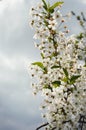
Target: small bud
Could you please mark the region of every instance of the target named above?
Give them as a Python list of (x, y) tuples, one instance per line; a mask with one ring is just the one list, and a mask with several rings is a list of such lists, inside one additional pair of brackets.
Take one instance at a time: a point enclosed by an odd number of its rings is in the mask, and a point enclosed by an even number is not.
[(64, 26), (65, 30), (67, 27), (68, 26)]
[(34, 77), (34, 74), (32, 74), (32, 77)]
[(63, 20), (62, 18), (61, 22), (65, 22), (64, 18)]
[(30, 9), (33, 11), (34, 9), (35, 8)]
[(69, 30), (66, 30), (66, 33), (69, 33)]

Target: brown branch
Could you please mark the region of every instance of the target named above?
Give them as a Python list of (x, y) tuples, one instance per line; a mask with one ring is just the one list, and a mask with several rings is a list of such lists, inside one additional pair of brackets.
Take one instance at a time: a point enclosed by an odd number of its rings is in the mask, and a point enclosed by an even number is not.
[(51, 129), (54, 130), (57, 128), (55, 127), (53, 128)]
[[(48, 122), (42, 125), (35, 129), (37, 130), (41, 129), (41, 128), (46, 126), (50, 124)], [(70, 122), (70, 120), (66, 121), (63, 121), (63, 125), (64, 124), (68, 122)], [(53, 130), (57, 128), (55, 127), (53, 128), (51, 129)]]
[(86, 117), (85, 116), (80, 114), (80, 118), (78, 122), (81, 129), (82, 130), (83, 130), (83, 127), (85, 123), (86, 125), (86, 120), (85, 122)]
[(50, 124), (48, 122), (40, 126), (35, 130), (37, 130), (41, 129), (41, 128), (46, 126)]
[(69, 121), (63, 121), (63, 124), (70, 122), (72, 120), (67, 120)]

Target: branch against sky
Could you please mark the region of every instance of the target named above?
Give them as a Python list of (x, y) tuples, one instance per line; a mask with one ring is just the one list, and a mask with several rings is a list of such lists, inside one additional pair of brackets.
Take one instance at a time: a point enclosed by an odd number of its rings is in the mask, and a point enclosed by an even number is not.
[[(86, 99), (86, 93), (86, 87), (85, 89), (86, 83), (86, 65), (83, 61), (85, 58), (84, 48), (86, 48), (86, 44), (84, 44), (84, 40), (83, 38), (81, 39), (77, 38), (74, 34), (69, 36), (67, 35), (69, 31), (66, 25), (65, 24), (65, 20), (66, 22), (70, 14), (68, 14), (64, 16), (60, 11), (61, 7), (62, 9), (63, 2), (56, 2), (52, 5), (44, 0), (41, 1), (43, 2), (39, 4), (31, 9), (31, 25), (33, 29), (34, 27), (35, 32), (34, 39), (38, 41), (35, 43), (35, 47), (36, 47), (40, 50), (41, 60), (36, 62), (32, 63), (30, 67), (31, 69), (31, 75), (35, 82), (32, 82), (32, 86), (34, 90), (34, 94), (37, 94), (40, 90), (44, 99), (44, 101), (42, 106), (40, 108), (45, 109), (46, 113), (44, 113), (43, 117), (47, 120), (49, 124), (46, 128), (48, 130), (54, 130), (52, 129), (61, 130), (69, 130), (67, 129), (75, 130), (73, 129), (78, 130), (78, 126), (79, 114), (85, 114), (86, 112)], [(83, 59), (79, 57), (83, 56)], [(40, 127), (37, 128), (41, 128), (41, 125)], [(83, 62), (82, 64), (80, 63)]]

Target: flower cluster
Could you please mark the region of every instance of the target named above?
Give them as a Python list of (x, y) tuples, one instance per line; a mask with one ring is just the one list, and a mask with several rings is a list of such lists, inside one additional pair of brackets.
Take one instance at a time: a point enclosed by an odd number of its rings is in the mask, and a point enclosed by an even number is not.
[(35, 33), (34, 37), (37, 41), (37, 43), (35, 43), (35, 47), (37, 47), (40, 51), (41, 57), (41, 61), (32, 63), (30, 67), (31, 76), (33, 77), (33, 81), (32, 86), (35, 94), (40, 91), (42, 92), (42, 96), (44, 97), (44, 101), (42, 106), (41, 107), (41, 108), (46, 110), (44, 114), (43, 115), (44, 119), (45, 117), (49, 123), (45, 130), (78, 130), (78, 126), (79, 114), (81, 114), (85, 115), (86, 113), (86, 62), (82, 59), (86, 59), (86, 45), (83, 38), (82, 40), (77, 39), (75, 35), (68, 36), (67, 33), (69, 32), (66, 25), (65, 24), (66, 19), (70, 16), (68, 14), (64, 16), (60, 13), (60, 9), (63, 3), (64, 2), (58, 2), (54, 3), (51, 7), (49, 3), (47, 4), (45, 0), (42, 0), (42, 4), (38, 4), (37, 7), (31, 9), (30, 14), (31, 12), (32, 19), (30, 25), (35, 29)]

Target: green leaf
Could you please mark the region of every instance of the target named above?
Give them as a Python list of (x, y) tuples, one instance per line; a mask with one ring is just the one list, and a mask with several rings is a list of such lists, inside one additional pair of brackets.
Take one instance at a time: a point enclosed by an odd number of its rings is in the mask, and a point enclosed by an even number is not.
[(67, 83), (68, 82), (68, 78), (66, 77), (65, 77), (61, 80)]
[(48, 68), (44, 67), (43, 63), (39, 62), (36, 62), (32, 63), (32, 65), (36, 65), (41, 68), (44, 72), (45, 75), (47, 73), (47, 69)]
[(81, 40), (84, 36), (83, 32), (82, 34), (81, 32), (77, 37), (77, 39)]
[(80, 55), (78, 55), (78, 59), (81, 60), (82, 60), (83, 57)]
[(41, 55), (42, 59), (44, 59), (44, 56), (42, 52)]
[(57, 7), (63, 4), (65, 2), (57, 2), (55, 3), (48, 9), (53, 10)]
[(45, 84), (43, 88), (46, 89), (50, 89), (52, 92), (52, 89), (50, 85), (46, 84)]
[(61, 68), (61, 66), (52, 66), (51, 69), (57, 68)]
[(73, 93), (75, 89), (76, 88), (70, 88), (70, 91)]
[(45, 20), (47, 19), (44, 19), (44, 22), (47, 27), (49, 23)]
[(40, 67), (40, 68), (44, 70), (45, 68), (43, 64), (44, 63), (39, 62), (35, 62), (33, 63), (32, 64), (32, 65), (36, 65)]
[(49, 1), (47, 6), (49, 7), (47, 8), (50, 8), (50, 4)]
[(47, 9), (47, 5), (45, 0), (42, 0), (42, 1), (44, 5), (45, 6), (43, 6), (46, 11)]
[(51, 13), (55, 12), (54, 11), (54, 9), (48, 8), (48, 12)]
[(68, 72), (66, 68), (63, 68), (64, 73), (67, 78), (69, 76)]
[(71, 76), (70, 80), (70, 84), (74, 84), (76, 80), (80, 77), (82, 76), (80, 75), (74, 75), (72, 76)]
[(52, 84), (55, 88), (60, 86), (61, 85), (61, 81), (55, 81), (53, 82), (52, 83)]
[(86, 65), (85, 63), (83, 67), (86, 67)]

